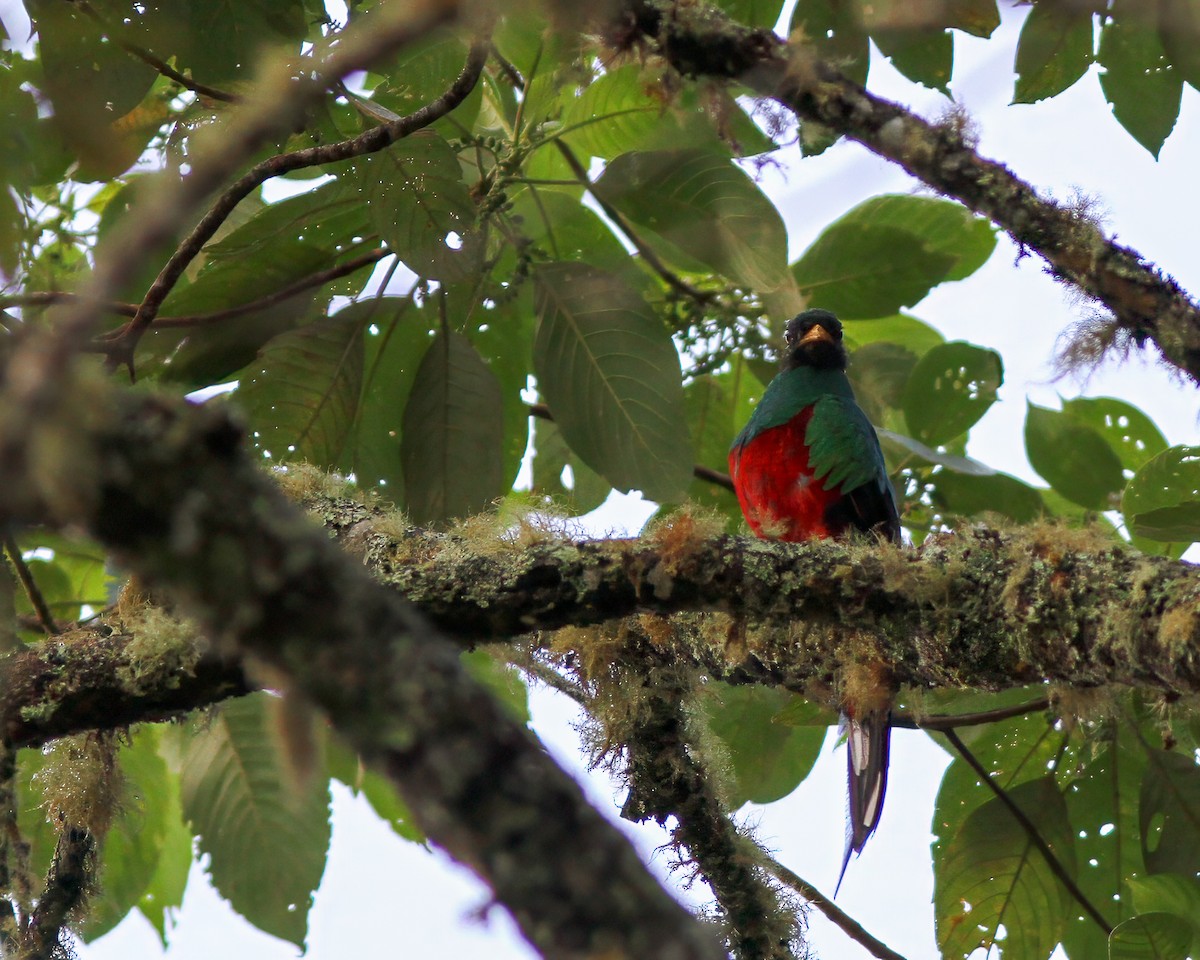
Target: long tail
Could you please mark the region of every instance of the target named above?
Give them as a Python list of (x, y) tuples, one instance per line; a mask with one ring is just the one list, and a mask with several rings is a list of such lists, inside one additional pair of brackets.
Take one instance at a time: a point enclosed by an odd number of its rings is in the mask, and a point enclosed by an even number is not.
[(836, 896), (848, 865), (851, 855), (860, 853), (879, 822), (886, 791), (890, 744), (889, 711), (882, 710), (865, 713), (860, 719), (842, 714), (841, 727), (848, 730), (848, 781), (849, 803), (845, 853), (835, 892)]

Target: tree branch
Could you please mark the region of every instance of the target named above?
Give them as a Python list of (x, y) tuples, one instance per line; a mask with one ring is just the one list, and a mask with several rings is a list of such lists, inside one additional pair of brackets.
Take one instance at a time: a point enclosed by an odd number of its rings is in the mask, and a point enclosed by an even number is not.
[[(57, 324), (58, 342), (43, 345), (38, 356), (26, 354), (27, 369), (23, 380), (30, 393), (41, 390), (41, 397), (25, 396), (24, 403), (36, 417), (41, 408), (52, 408), (54, 387), (76, 349), (88, 340), (106, 300), (132, 280), (146, 257), (175, 234), (179, 225), (216, 190), (221, 188), (241, 165), (266, 140), (300, 122), (309, 106), (324, 96), (329, 83), (422, 36), (458, 14), (455, 0), (412, 0), (404, 5), (384, 8), (319, 46), (320, 56), (305, 56), (298, 62), (276, 66), (261, 81), (223, 127), (219, 141), (196, 153), (186, 177), (161, 177), (115, 229), (110, 256), (99, 258), (87, 282), (80, 288), (78, 301), (65, 311)], [(133, 357), (130, 343), (125, 361)]]
[[(743, 960), (791, 960), (794, 956), (790, 944), (796, 933), (796, 924), (755, 862), (715, 794), (711, 778), (688, 746), (683, 704), (689, 688), (686, 674), (659, 660), (648, 640), (639, 636), (633, 655), (643, 664), (643, 670), (621, 680), (620, 699), (638, 703), (635, 720), (614, 739), (626, 745), (629, 791), (621, 816), (639, 822), (652, 818), (665, 828), (672, 819), (671, 842), (685, 851), (712, 890), (728, 927), (728, 942), (734, 957)], [(629, 690), (636, 683), (640, 693)]]
[(407, 116), (373, 128), (353, 138), (336, 143), (321, 145), (274, 156), (257, 164), (227, 187), (162, 268), (144, 297), (135, 315), (118, 338), (106, 342), (111, 357), (117, 362), (132, 366), (133, 351), (141, 337), (157, 315), (158, 310), (185, 270), (241, 201), (266, 180), (303, 168), (340, 161), (382, 150), (404, 137), (428, 126), (458, 106), (476, 85), (486, 58), (487, 44), (479, 40), (471, 47), (466, 64), (459, 76), (445, 93)]
[(969, 750), (953, 729), (947, 729), (943, 731), (947, 739), (964, 760), (979, 777), (982, 782), (1012, 814), (1026, 834), (1030, 842), (1044, 858), (1051, 871), (1085, 912), (1104, 932), (1106, 936), (1112, 933), (1113, 928), (1077, 885), (1026, 814), (994, 780), (988, 771)]
[(73, 825), (62, 827), (45, 887), (23, 933), (22, 942), (17, 955), (18, 960), (50, 960), (61, 955), (64, 930), (72, 913), (84, 899), (92, 882), (96, 844), (95, 837), (85, 828)]
[(735, 80), (789, 108), (802, 121), (817, 122), (890, 160), (943, 195), (954, 198), (1004, 229), (1021, 248), (1035, 251), (1046, 261), (1050, 273), (1108, 307), (1125, 334), (1139, 345), (1153, 339), (1165, 359), (1200, 384), (1200, 307), (1173, 279), (1146, 262), (1139, 252), (1116, 243), (1082, 213), (1044, 198), (1002, 164), (981, 157), (956, 123), (931, 124), (896, 104), (877, 97), (841, 75), (833, 66), (816, 60), (805, 44), (781, 42), (770, 30), (743, 28), (710, 5), (682, 5), (661, 0), (628, 0), (608, 31), (609, 41), (619, 48), (646, 46), (660, 54), (681, 74)]
[(152, 590), (171, 599), (223, 648), (262, 661), (296, 695), (322, 709), (349, 745), (396, 783), (417, 824), (432, 840), (475, 871), (509, 910), (529, 941), (547, 957), (581, 960), (601, 955), (716, 960), (722, 953), (708, 932), (654, 881), (627, 840), (587, 803), (576, 782), (555, 765), (536, 739), (465, 671), (458, 650), (408, 604), (382, 586), (283, 499), (276, 484), (241, 447), (241, 438), (224, 410), (120, 390), (97, 372), (76, 364), (54, 386), (60, 404), (37, 420), (15, 402), (29, 390), (12, 371), (26, 371), (28, 356), (47, 349), (48, 334), (37, 332), (15, 351), (0, 382), (0, 518), (84, 527)]
[(107, 19), (86, 0), (72, 0), (85, 14), (94, 20), (105, 34), (123, 50), (155, 69), (159, 73), (183, 87), (209, 99), (230, 103), (238, 102), (238, 97), (225, 91), (197, 81), (177, 71), (151, 51), (121, 38), (113, 30)]
[(835, 905), (832, 900), (821, 893), (818, 889), (785, 866), (770, 858), (764, 857), (764, 864), (779, 880), (802, 896), (851, 939), (863, 946), (871, 955), (882, 960), (905, 960), (905, 958), (868, 932), (855, 920)]
[(3, 537), (3, 546), (8, 555), (19, 580), (36, 614), (42, 630), (48, 635), (52, 636), (59, 633), (59, 628), (46, 601), (31, 572), (14, 537), (6, 532)]

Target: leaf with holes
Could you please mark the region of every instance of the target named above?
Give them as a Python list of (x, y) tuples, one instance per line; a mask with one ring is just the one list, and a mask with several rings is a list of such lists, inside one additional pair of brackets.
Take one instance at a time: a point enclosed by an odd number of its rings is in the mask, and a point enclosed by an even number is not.
[(1100, 84), (1118, 122), (1156, 158), (1175, 125), (1181, 104), (1183, 81), (1171, 66), (1158, 34), (1156, 21), (1150, 9), (1138, 0), (1117, 0), (1101, 32), (1098, 57), (1101, 67)]
[(1058, 95), (1076, 82), (1085, 74), (1093, 59), (1093, 11), (1083, 6), (1039, 4), (1032, 7), (1022, 27), (1015, 60), (1016, 79), (1013, 103), (1032, 103)]
[(1108, 442), (1126, 470), (1135, 471), (1153, 457), (1167, 449), (1167, 441), (1153, 421), (1140, 409), (1122, 400), (1107, 397), (1095, 398), (1080, 398), (1063, 401), (1063, 412), (1077, 421), (1093, 428)]
[(1200, 793), (1200, 769), (1192, 757), (1146, 746), (1147, 766), (1142, 783), (1139, 807), (1139, 816), (1142, 852), (1147, 868), (1154, 873), (1176, 873), (1195, 877), (1200, 871)]
[(429, 523), (479, 512), (504, 493), (505, 480), (502, 464), (503, 420), (503, 395), (497, 379), (466, 337), (452, 330), (438, 335), (430, 345), (417, 370), (403, 418), (401, 453), (404, 475), (406, 512), (415, 523)]
[(804, 726), (778, 722), (779, 715), (801, 698), (782, 689), (729, 685), (714, 681), (706, 686), (700, 704), (709, 729), (728, 753), (728, 761), (735, 779), (729, 790), (728, 805), (735, 810), (747, 802), (769, 803), (788, 795), (811, 771), (825, 738), (826, 730), (823, 726)]
[[(1015, 957), (1047, 957), (1059, 941), (1068, 914), (1075, 905), (1041, 853), (1009, 809), (996, 797), (974, 810), (947, 846), (935, 879), (935, 907), (938, 944), (945, 958), (964, 958), (980, 947), (990, 950), (994, 944)], [(1008, 789), (1009, 798), (1021, 809), (1070, 876), (1075, 876), (1075, 861), (1071, 830), (1064, 801), (1052, 777), (1041, 777)]]
[(681, 497), (690, 479), (692, 464), (678, 353), (664, 327), (642, 298), (619, 278), (582, 264), (560, 263), (541, 266), (535, 272), (538, 323), (534, 346), (534, 367), (540, 392), (545, 397), (568, 444), (585, 462), (621, 490), (640, 489), (650, 498), (661, 501)]
[(1029, 401), (1024, 434), (1026, 450), (1031, 465), (1058, 493), (1072, 502), (1090, 510), (1105, 510), (1112, 506), (1111, 500), (1126, 484), (1120, 459), (1102, 435), (1096, 430), (1066, 413), (1038, 406)]
[(481, 244), (476, 228), (476, 209), (463, 178), (456, 153), (438, 133), (425, 129), (399, 141), (387, 150), (360, 160), (360, 185), (368, 204), (371, 223), (390, 248), (405, 264), (422, 278), (451, 282), (470, 278), (480, 270)]
[(943, 444), (960, 436), (976, 423), (997, 399), (997, 392), (1003, 381), (1003, 366), (999, 355), (995, 351), (960, 341), (935, 346), (920, 359), (905, 385), (902, 404), (909, 430), (916, 439), (931, 445)]
[(844, 75), (862, 85), (866, 84), (870, 60), (869, 38), (861, 23), (856, 8), (839, 0), (798, 0), (792, 14), (787, 35), (802, 29), (805, 42), (812, 45), (822, 60), (836, 65)]
[(303, 948), (313, 894), (323, 874), (330, 835), (328, 782), (321, 768), (300, 783), (280, 754), (267, 708), (268, 695), (259, 693), (223, 704), (209, 725), (194, 735), (184, 754), (182, 777), (182, 807), (198, 836), (199, 850), (209, 858), (209, 874), (218, 892), (229, 900), (234, 909), (258, 928)]
[(786, 231), (780, 214), (754, 181), (726, 157), (703, 149), (632, 152), (615, 157), (595, 184), (595, 193), (639, 226), (647, 228), (695, 260), (737, 282), (764, 293), (788, 284)]
[(245, 412), (257, 447), (277, 462), (305, 461), (332, 470), (343, 456), (357, 412), (363, 377), (363, 330), (357, 316), (345, 311), (274, 338), (260, 351), (258, 359), (242, 379), (234, 397)]
[(1128, 483), (1122, 498), (1121, 509), (1132, 532), (1140, 536), (1159, 541), (1190, 543), (1200, 539), (1200, 446), (1173, 446), (1145, 463)]
[(1047, 508), (1038, 490), (1010, 475), (998, 472), (987, 476), (972, 475), (948, 469), (937, 473), (932, 479), (934, 489), (931, 493), (933, 501), (941, 510), (965, 517), (977, 517), (987, 514), (998, 514), (1020, 523), (1028, 523), (1047, 513)]
[[(1076, 837), (1076, 850), (1081, 869), (1076, 881), (1087, 898), (1100, 909), (1111, 924), (1129, 919), (1135, 911), (1125, 886), (1131, 877), (1144, 876), (1146, 869), (1139, 844), (1132, 840), (1141, 834), (1138, 819), (1138, 799), (1146, 766), (1146, 757), (1128, 722), (1107, 723), (1092, 739), (1093, 748), (1083, 754), (1090, 759), (1064, 792), (1069, 815)], [(1063, 940), (1070, 957), (1103, 957), (1106, 946), (1104, 933), (1090, 916), (1075, 914), (1069, 919)], [(1150, 909), (1138, 906), (1138, 913)]]

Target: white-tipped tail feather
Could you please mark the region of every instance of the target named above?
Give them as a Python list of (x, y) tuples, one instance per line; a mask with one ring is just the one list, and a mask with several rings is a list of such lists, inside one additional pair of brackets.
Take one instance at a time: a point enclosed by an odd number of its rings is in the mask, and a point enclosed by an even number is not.
[(847, 868), (851, 855), (860, 853), (879, 822), (886, 792), (890, 739), (890, 728), (887, 711), (870, 712), (858, 719), (842, 714), (840, 729), (847, 734), (848, 774), (848, 816), (845, 853), (835, 892), (836, 897)]

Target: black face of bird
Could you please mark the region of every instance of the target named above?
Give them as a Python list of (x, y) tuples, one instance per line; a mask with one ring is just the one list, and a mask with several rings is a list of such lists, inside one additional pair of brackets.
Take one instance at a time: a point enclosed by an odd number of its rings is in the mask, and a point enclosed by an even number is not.
[(835, 315), (825, 310), (813, 309), (802, 312), (787, 323), (785, 330), (786, 352), (783, 359), (783, 369), (788, 370), (803, 366), (821, 369), (845, 369), (848, 359), (843, 340), (843, 326)]

